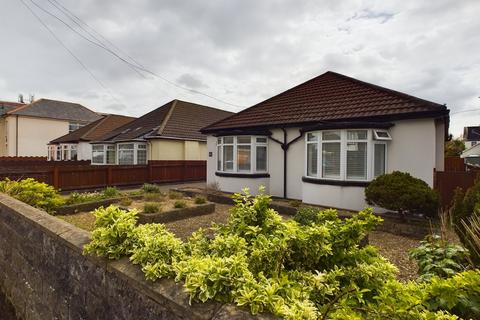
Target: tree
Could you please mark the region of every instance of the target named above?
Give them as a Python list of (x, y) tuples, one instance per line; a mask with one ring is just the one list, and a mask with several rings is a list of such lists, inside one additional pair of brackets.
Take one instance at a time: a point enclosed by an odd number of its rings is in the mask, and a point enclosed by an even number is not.
[(463, 141), (459, 139), (450, 139), (445, 145), (445, 156), (448, 157), (458, 157), (465, 149), (465, 145)]

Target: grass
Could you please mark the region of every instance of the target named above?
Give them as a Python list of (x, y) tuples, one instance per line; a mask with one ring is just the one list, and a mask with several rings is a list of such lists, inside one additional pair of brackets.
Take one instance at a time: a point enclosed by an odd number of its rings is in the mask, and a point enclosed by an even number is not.
[(157, 203), (148, 202), (144, 204), (143, 211), (145, 213), (157, 213), (161, 211), (161, 204)]
[(201, 195), (197, 196), (196, 196), (194, 200), (195, 204), (204, 204), (208, 201), (207, 200), (204, 196), (199, 196)]
[(95, 219), (94, 215), (92, 213), (88, 212), (82, 212), (77, 214), (69, 215), (57, 215), (56, 217), (61, 219), (79, 228), (83, 229), (87, 231), (92, 231), (94, 227)]
[(187, 202), (184, 200), (176, 200), (174, 204), (174, 208), (186, 208), (187, 206)]

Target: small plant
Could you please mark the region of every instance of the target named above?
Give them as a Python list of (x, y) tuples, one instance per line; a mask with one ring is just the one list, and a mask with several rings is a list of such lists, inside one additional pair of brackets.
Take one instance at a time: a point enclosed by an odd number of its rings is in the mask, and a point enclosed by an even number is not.
[(289, 201), (288, 200), (288, 204), (293, 207), (295, 208), (299, 208), (302, 204), (302, 202), (303, 201), (294, 199)]
[(165, 196), (161, 193), (146, 193), (143, 197), (145, 201), (150, 202), (159, 202), (163, 201)]
[(160, 187), (158, 185), (145, 183), (142, 188), (143, 192), (148, 193), (159, 193), (160, 191)]
[(426, 237), (426, 239), (420, 242), (420, 246), (410, 251), (409, 256), (416, 260), (419, 268), (419, 280), (423, 281), (428, 280), (435, 276), (438, 276), (444, 278), (450, 277), (459, 272), (466, 270), (468, 266), (468, 251), (464, 247), (442, 240), (440, 236), (436, 235), (431, 235)]
[(174, 208), (186, 208), (187, 206), (187, 202), (184, 200), (176, 200), (174, 204)]
[(378, 177), (371, 182), (365, 190), (366, 200), (369, 204), (379, 206), (386, 209), (396, 211), (403, 215), (408, 214), (424, 214), (431, 217), (436, 216), (439, 205), (439, 197), (437, 193), (429, 187), (427, 183), (420, 179), (412, 177), (409, 173), (395, 171), (389, 174), (385, 174)]
[(137, 215), (137, 210), (131, 210), (127, 211), (119, 209), (117, 206), (110, 205), (109, 207), (96, 209), (93, 213), (95, 217), (95, 228), (92, 232), (92, 241), (84, 247), (84, 254), (93, 253), (99, 256), (106, 257), (110, 259), (117, 259), (130, 253), (133, 248), (135, 242), (134, 231), (136, 227)]
[(198, 195), (199, 196), (196, 196), (194, 200), (195, 204), (205, 204), (207, 201), (206, 197)]
[(148, 202), (144, 204), (143, 212), (148, 214), (151, 213), (157, 213), (161, 211), (161, 205), (158, 203), (150, 202)]
[(120, 194), (119, 190), (115, 187), (108, 187), (104, 189), (102, 193), (104, 198), (112, 198), (116, 197)]
[(132, 199), (126, 196), (124, 198), (123, 196), (119, 203), (122, 206), (127, 207), (131, 205), (133, 201)]
[(183, 198), (183, 194), (179, 192), (174, 191), (170, 191), (168, 195), (170, 199), (181, 199)]
[(57, 208), (65, 204), (65, 200), (60, 196), (53, 186), (51, 186), (45, 183), (39, 182), (32, 178), (29, 178), (18, 181), (10, 180), (8, 178), (0, 182), (0, 191), (30, 205), (44, 210), (50, 213), (54, 213)]

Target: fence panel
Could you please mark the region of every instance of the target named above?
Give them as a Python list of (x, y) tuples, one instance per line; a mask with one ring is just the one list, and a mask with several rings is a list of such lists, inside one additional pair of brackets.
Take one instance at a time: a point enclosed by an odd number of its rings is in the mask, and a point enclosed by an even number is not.
[(62, 161), (58, 162), (41, 159), (14, 159), (10, 158), (4, 159), (0, 159), (0, 178), (21, 179), (31, 177), (54, 186), (59, 189), (66, 190), (101, 188), (108, 186), (116, 186), (139, 185), (149, 182), (156, 183), (191, 181), (206, 180), (206, 161), (151, 161), (146, 165), (117, 165), (101, 166), (91, 165), (89, 161)]
[(476, 179), (480, 173), (480, 171), (470, 171), (466, 172), (452, 171), (436, 171), (435, 174), (435, 189), (439, 192), (441, 200), (441, 205), (446, 208), (450, 206), (454, 196), (455, 189), (461, 188), (465, 191), (474, 185)]
[(445, 157), (444, 162), (445, 169), (443, 169), (447, 172), (453, 171), (458, 172), (465, 172), (466, 170), (466, 166), (463, 158), (457, 157)]

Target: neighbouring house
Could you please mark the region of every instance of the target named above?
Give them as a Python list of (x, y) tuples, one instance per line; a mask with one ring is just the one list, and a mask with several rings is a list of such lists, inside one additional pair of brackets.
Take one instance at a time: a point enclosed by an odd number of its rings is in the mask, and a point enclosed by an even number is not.
[(114, 130), (97, 141), (92, 142), (92, 164), (102, 165), (109, 164), (129, 165), (144, 164), (149, 160), (207, 160), (206, 136), (198, 131), (203, 127), (233, 114), (230, 112), (179, 100), (173, 100), (162, 106), (125, 125)]
[(89, 109), (79, 104), (75, 103), (46, 99), (40, 99), (31, 103), (19, 104), (13, 108), (9, 107), (4, 109), (4, 113), (0, 115), (0, 156), (47, 156), (47, 150), (46, 145), (52, 140), (75, 130), (93, 121), (98, 120), (101, 116)]
[(62, 161), (69, 160), (91, 160), (92, 152), (92, 146), (89, 142), (97, 140), (106, 134), (134, 120), (136, 118), (121, 115), (109, 114), (97, 120), (76, 130), (51, 141), (48, 146), (48, 160)]
[(465, 144), (465, 148), (468, 149), (476, 145), (480, 142), (480, 126), (471, 126), (469, 127), (464, 127), (463, 140)]
[(306, 203), (353, 210), (359, 210), (366, 207), (364, 189), (372, 179), (382, 174), (397, 170), (409, 173), (433, 186), (434, 170), (444, 170), (444, 146), (449, 124), (449, 111), (445, 106), (329, 71), (308, 81), (220, 121), (203, 128), (201, 132), (208, 135), (207, 144), (209, 155), (207, 166), (207, 183), (216, 183), (221, 190), (228, 192), (237, 192), (247, 186), (254, 194), (262, 184), (268, 193), (274, 196), (301, 200)]

